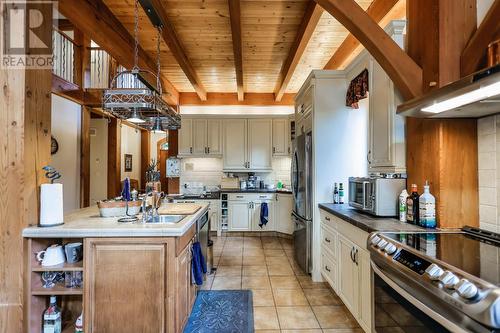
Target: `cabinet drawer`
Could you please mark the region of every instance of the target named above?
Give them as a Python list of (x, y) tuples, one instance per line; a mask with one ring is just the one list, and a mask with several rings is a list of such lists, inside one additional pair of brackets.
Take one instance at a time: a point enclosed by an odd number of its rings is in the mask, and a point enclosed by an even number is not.
[(229, 194), (228, 195), (228, 200), (231, 201), (249, 201), (247, 202), (254, 201), (274, 201), (275, 199), (275, 193), (250, 193), (252, 194), (244, 193), (231, 193)]
[(337, 229), (337, 219), (331, 214), (321, 209), (320, 208), (320, 213), (321, 225), (330, 228)]
[(251, 200), (250, 195), (247, 195), (243, 193), (229, 193), (228, 196), (228, 200), (231, 201), (249, 201)]
[(336, 291), (337, 291), (337, 265), (335, 261), (323, 251), (322, 250), (321, 261), (321, 265), (322, 265), (321, 269), (323, 277), (327, 280), (331, 287)]
[(321, 236), (322, 238), (321, 242), (322, 248), (326, 249), (330, 252), (333, 257), (333, 258), (337, 258), (337, 245), (336, 247), (337, 241), (337, 233), (334, 231), (329, 229), (322, 226), (321, 230), (322, 232)]

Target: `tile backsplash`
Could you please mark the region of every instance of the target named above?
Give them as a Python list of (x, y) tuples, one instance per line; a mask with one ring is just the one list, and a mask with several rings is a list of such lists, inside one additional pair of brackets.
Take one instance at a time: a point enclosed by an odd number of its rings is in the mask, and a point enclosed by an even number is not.
[[(220, 185), (222, 177), (224, 176), (223, 167), (223, 160), (220, 158), (184, 158), (181, 162), (181, 175), (180, 179), (181, 189), (181, 193), (185, 193), (185, 185), (191, 185), (194, 183), (201, 183), (208, 187)], [(267, 184), (275, 184), (279, 181), (281, 181), (286, 185), (290, 185), (290, 181), (291, 157), (275, 157), (272, 161), (272, 171), (264, 173), (255, 173)], [(248, 174), (242, 173), (234, 173), (234, 175), (241, 177), (246, 178)]]
[(500, 173), (500, 115), (478, 119), (478, 149), (479, 195), (479, 205), (480, 227), (484, 229), (496, 232), (500, 232)]

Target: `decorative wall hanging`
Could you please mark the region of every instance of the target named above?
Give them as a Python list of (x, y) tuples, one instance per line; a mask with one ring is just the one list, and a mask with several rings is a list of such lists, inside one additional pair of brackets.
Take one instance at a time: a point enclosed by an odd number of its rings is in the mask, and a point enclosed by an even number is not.
[(133, 155), (129, 154), (125, 154), (124, 157), (124, 168), (125, 172), (132, 172), (133, 168)]
[(57, 153), (59, 149), (59, 145), (58, 142), (54, 136), (51, 136), (51, 155), (53, 155)]
[(357, 109), (359, 108), (358, 102), (362, 99), (366, 98), (369, 90), (369, 73), (367, 69), (364, 69), (361, 73), (352, 80), (348, 88), (346, 96), (346, 106), (351, 107)]

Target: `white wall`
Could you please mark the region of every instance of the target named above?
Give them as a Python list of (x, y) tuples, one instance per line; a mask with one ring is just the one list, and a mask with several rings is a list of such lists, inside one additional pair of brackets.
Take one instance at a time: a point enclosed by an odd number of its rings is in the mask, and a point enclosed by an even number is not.
[(480, 228), (496, 232), (500, 232), (500, 218), (498, 209), (500, 206), (500, 153), (500, 115), (478, 119), (478, 153), (479, 185), (479, 204)]
[[(141, 131), (126, 125), (122, 125), (121, 130), (121, 176), (122, 180), (127, 177), (138, 180), (140, 187), (141, 175), (141, 169), (140, 171), (141, 163)], [(132, 172), (125, 172), (125, 154), (133, 154), (133, 163)]]
[(157, 145), (158, 141), (159, 141), (166, 137), (166, 134), (164, 133), (157, 133), (151, 132), (150, 139), (150, 153), (151, 159), (157, 159)]
[(59, 143), (59, 151), (54, 155), (52, 155), (52, 166), (61, 173), (62, 177), (58, 182), (63, 183), (64, 203), (64, 209), (65, 213), (80, 208), (80, 149), (81, 127), (81, 106), (71, 101), (52, 94), (52, 125), (51, 130), (53, 135)]
[(484, 17), (495, 0), (477, 0), (477, 26), (479, 26), (482, 21), (483, 21)]
[(91, 135), (90, 138), (90, 204), (93, 205), (97, 203), (97, 201), (107, 199), (107, 180), (108, 146), (108, 119), (91, 119), (90, 124)]

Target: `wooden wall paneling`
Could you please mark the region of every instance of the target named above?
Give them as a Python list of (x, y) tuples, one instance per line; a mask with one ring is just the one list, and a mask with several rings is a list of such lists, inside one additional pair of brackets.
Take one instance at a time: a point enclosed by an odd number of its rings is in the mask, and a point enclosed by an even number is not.
[(406, 100), (420, 95), (422, 92), (422, 70), (415, 62), (412, 58), (408, 56), (362, 8), (352, 0), (314, 0), (346, 27), (363, 45), (372, 55), (386, 72)]
[(233, 93), (207, 93), (207, 101), (201, 101), (195, 93), (182, 92), (179, 96), (180, 105), (238, 105), (261, 106), (288, 105), (294, 105), (295, 94), (287, 93), (284, 94), (280, 101), (276, 101), (274, 93), (251, 93), (249, 92), (245, 93), (245, 99), (241, 101), (238, 98), (237, 94)]
[(90, 131), (91, 109), (82, 105), (81, 112), (81, 142), (80, 140), (81, 147), (80, 170), (81, 177), (80, 180), (80, 208), (89, 207), (90, 203)]
[[(168, 133), (168, 145), (169, 143), (168, 157), (177, 157), (178, 153), (178, 130), (169, 130)], [(167, 187), (165, 192), (169, 194), (175, 194), (180, 193), (180, 178), (176, 177), (178, 178), (167, 178)]]
[(486, 64), (485, 59), (488, 44), (496, 39), (500, 38), (500, 26), (499, 22), (500, 14), (500, 0), (495, 0), (477, 30), (469, 40), (461, 55), (461, 73), (463, 77), (479, 69), (480, 66)]
[(151, 162), (151, 132), (146, 130), (142, 130), (141, 133), (141, 182), (140, 187), (141, 189), (145, 189), (145, 185), (147, 181), (146, 176), (146, 171), (148, 167)]
[(150, 0), (153, 10), (155, 11), (163, 25), (162, 30), (162, 37), (180, 66), (201, 100), (206, 100), (206, 90), (194, 68), (187, 56), (183, 46), (177, 35), (173, 25), (167, 16), (166, 7), (165, 9), (166, 3), (160, 0)]
[(157, 150), (157, 156), (155, 157), (159, 163), (158, 166), (160, 172), (161, 182), (162, 189), (165, 191), (168, 187), (168, 183), (166, 175), (166, 161), (168, 158), (168, 150), (162, 150), (161, 147), (163, 144), (168, 142), (168, 137), (165, 137), (157, 142), (156, 144)]
[(231, 30), (233, 47), (234, 59), (235, 72), (236, 76), (237, 90), (238, 101), (243, 101), (244, 97), (243, 69), (242, 39), (241, 22), (241, 15), (240, 0), (228, 0), (230, 20), (231, 22)]
[(108, 127), (108, 168), (107, 186), (108, 198), (113, 198), (117, 196), (121, 193), (121, 121), (115, 118), (111, 118)]
[(280, 101), (283, 96), (296, 68), (319, 21), (323, 13), (323, 9), (312, 0), (308, 5), (302, 21), (297, 32), (294, 43), (292, 45), (288, 55), (281, 69), (274, 92), (276, 101)]
[[(358, 40), (351, 34), (349, 34), (332, 56), (323, 69), (338, 69), (345, 64), (346, 61), (351, 58), (352, 53), (360, 44)], [(405, 1), (395, 0), (374, 0), (367, 9), (366, 11), (371, 18), (378, 24), (380, 23), (383, 18), (387, 15), (396, 4), (401, 4)]]
[[(101, 0), (74, 1), (70, 0), (60, 0), (58, 4), (59, 11), (72, 22), (79, 29), (103, 48), (124, 67), (129, 68), (133, 67), (134, 57), (134, 38)], [(172, 105), (176, 105), (178, 101), (178, 90), (162, 75), (162, 81), (163, 91), (167, 93), (167, 102)], [(156, 74), (156, 63), (141, 47), (139, 50), (139, 67), (151, 70)], [(156, 82), (154, 79), (151, 83), (156, 86)], [(149, 77), (148, 80), (153, 80)]]

